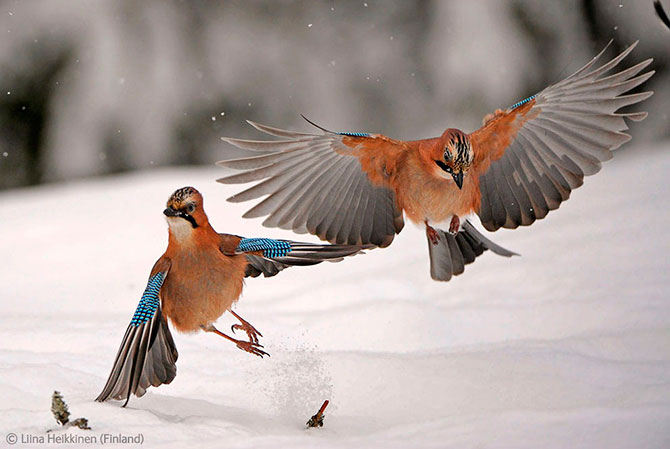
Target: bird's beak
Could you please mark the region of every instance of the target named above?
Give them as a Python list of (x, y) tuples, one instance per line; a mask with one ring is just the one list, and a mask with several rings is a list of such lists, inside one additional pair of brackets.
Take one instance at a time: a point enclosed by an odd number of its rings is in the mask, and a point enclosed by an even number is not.
[(194, 229), (199, 226), (195, 218), (191, 215), (187, 213), (175, 209), (171, 207), (167, 207), (163, 212), (167, 217), (178, 217), (182, 218), (186, 220), (191, 224)]
[(459, 189), (462, 189), (463, 181), (464, 177), (463, 172), (458, 172), (460, 173), (453, 173), (452, 176), (455, 182)]
[(171, 207), (167, 207), (163, 212), (165, 216), (170, 217), (180, 216), (180, 212), (176, 210)]

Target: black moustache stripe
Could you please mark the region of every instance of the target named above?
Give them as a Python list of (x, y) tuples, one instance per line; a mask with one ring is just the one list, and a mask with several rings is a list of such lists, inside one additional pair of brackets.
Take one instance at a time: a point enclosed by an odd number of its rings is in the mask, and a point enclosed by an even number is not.
[(439, 160), (436, 160), (435, 163), (444, 171), (448, 173), (451, 173), (449, 172), (449, 168), (446, 164)]
[(197, 228), (198, 226), (197, 222), (196, 221), (193, 216), (190, 215), (185, 213), (181, 213), (180, 216), (188, 221), (189, 221), (193, 228)]

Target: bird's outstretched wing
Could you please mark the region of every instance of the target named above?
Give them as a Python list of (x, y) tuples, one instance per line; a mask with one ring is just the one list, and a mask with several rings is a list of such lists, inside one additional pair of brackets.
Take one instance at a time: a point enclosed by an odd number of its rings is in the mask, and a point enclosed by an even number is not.
[(253, 141), (227, 138), (223, 140), (245, 150), (269, 152), (258, 156), (222, 161), (219, 165), (244, 172), (217, 180), (225, 185), (261, 181), (227, 200), (234, 202), (242, 202), (269, 195), (246, 213), (245, 218), (268, 216), (262, 224), (266, 226), (292, 230), (299, 233), (310, 233), (332, 243), (357, 245), (372, 244), (382, 247), (388, 246), (404, 225), (402, 214), (388, 180), (396, 168), (398, 157), (404, 148), (403, 143), (382, 136), (363, 133), (335, 133), (319, 127), (321, 134), (311, 134), (288, 131), (248, 122), (258, 130), (284, 139), (275, 141)]
[[(372, 247), (372, 245), (335, 245), (306, 243), (265, 238), (246, 238), (224, 234), (220, 234), (226, 246), (221, 250), (227, 254), (244, 254), (248, 262), (245, 277), (256, 277), (262, 274), (266, 277), (274, 276), (280, 271), (291, 266), (305, 266), (318, 264), (324, 261), (337, 262), (348, 256), (357, 254), (364, 250)], [(235, 246), (230, 245), (233, 241), (233, 237), (237, 239)]]
[(166, 320), (161, 314), (160, 291), (170, 267), (169, 259), (161, 258), (155, 265), (139, 304), (124, 336), (106, 385), (96, 400), (101, 402), (110, 399), (125, 400), (124, 407), (128, 402), (131, 394), (141, 397), (149, 386), (157, 387), (162, 384), (168, 384), (176, 377), (176, 362), (178, 354)]
[(479, 129), (470, 135), (474, 153), (473, 174), (480, 178), (481, 204), (478, 214), (485, 228), (492, 232), (501, 227), (510, 228), (531, 224), (559, 206), (561, 202), (567, 200), (571, 191), (582, 184), (584, 176), (594, 174), (600, 170), (602, 162), (612, 158), (611, 151), (631, 139), (624, 131), (628, 129), (624, 118), (639, 122), (647, 116), (645, 112), (617, 112), (620, 108), (638, 103), (651, 96), (652, 92), (625, 94), (653, 76), (653, 70), (639, 75), (653, 60), (649, 59), (622, 71), (605, 77), (636, 47), (637, 41), (615, 58), (599, 67), (594, 66), (608, 47), (574, 74), (531, 97), (503, 111), (499, 111)]

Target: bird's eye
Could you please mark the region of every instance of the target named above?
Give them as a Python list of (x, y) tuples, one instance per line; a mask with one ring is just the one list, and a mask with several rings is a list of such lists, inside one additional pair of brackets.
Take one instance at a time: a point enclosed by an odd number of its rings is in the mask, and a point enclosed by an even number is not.
[(195, 210), (196, 206), (192, 203), (188, 205), (187, 209), (188, 213), (193, 213)]

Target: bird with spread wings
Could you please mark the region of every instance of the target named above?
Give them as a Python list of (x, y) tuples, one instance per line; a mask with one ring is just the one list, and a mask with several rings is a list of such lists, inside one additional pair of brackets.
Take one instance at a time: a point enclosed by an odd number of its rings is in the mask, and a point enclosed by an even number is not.
[[(175, 377), (178, 352), (168, 325), (168, 319), (177, 331), (187, 333), (202, 331), (218, 335), (233, 343), (241, 350), (260, 357), (267, 355), (258, 339), (263, 335), (232, 309), (242, 294), (245, 277), (272, 276), (291, 266), (310, 266), (326, 261), (336, 262), (360, 252), (368, 246), (314, 244), (264, 238), (246, 238), (230, 234), (216, 233), (204, 210), (202, 194), (190, 186), (176, 190), (170, 197), (163, 212), (168, 224), (168, 245), (166, 250), (153, 266), (144, 292), (123, 337), (106, 384), (96, 400), (102, 402), (112, 399), (125, 400), (123, 407), (127, 405), (131, 395), (143, 396), (148, 388), (171, 383)], [(241, 330), (247, 334), (248, 341), (237, 339), (218, 330), (213, 323), (227, 311), (241, 322), (230, 327), (232, 331)]]
[[(507, 108), (485, 116), (482, 127), (469, 134), (451, 127), (437, 137), (414, 141), (395, 140), (380, 134), (335, 132), (317, 126), (319, 133), (294, 132), (249, 122), (256, 129), (281, 139), (260, 141), (226, 138), (222, 140), (243, 149), (262, 153), (255, 156), (222, 161), (218, 164), (241, 172), (218, 179), (223, 184), (256, 183), (228, 200), (232, 202), (244, 202), (266, 196), (245, 214), (246, 218), (267, 216), (263, 225), (312, 234), (332, 243), (387, 247), (404, 226), (404, 216), (416, 223), (425, 223), (433, 279), (447, 281), (486, 250), (508, 257), (514, 254), (490, 241), (465, 218), (474, 212), (488, 231), (529, 225), (556, 209), (569, 197), (572, 190), (582, 185), (584, 177), (599, 172), (602, 163), (612, 157), (612, 151), (629, 140), (626, 120), (639, 121), (647, 117), (645, 112), (617, 111), (647, 99), (653, 92), (628, 93), (653, 76), (654, 70), (641, 73), (653, 60), (649, 59), (622, 70), (611, 73), (636, 46), (636, 42), (614, 58), (598, 66), (607, 47), (574, 74)], [(443, 222), (448, 222), (448, 232), (432, 226)]]

